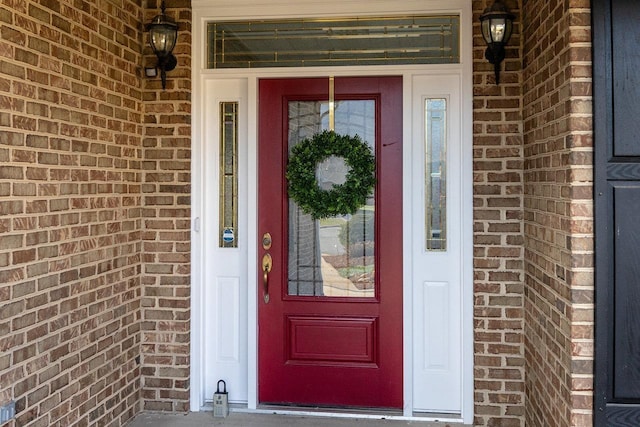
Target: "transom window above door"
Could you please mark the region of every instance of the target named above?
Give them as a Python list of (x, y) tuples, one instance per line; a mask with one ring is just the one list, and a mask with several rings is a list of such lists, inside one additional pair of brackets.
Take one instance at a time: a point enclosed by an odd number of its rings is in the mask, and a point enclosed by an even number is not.
[(437, 64), (460, 62), (460, 18), (456, 15), (435, 15), (429, 16), (379, 17), (238, 21), (212, 22), (207, 25), (207, 69), (238, 68), (297, 67), (363, 65)]

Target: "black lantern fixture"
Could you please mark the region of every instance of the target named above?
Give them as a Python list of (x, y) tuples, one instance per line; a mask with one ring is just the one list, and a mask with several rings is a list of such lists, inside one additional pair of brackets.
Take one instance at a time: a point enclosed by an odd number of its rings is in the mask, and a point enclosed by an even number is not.
[[(174, 69), (177, 64), (177, 59), (172, 53), (176, 43), (178, 26), (172, 19), (165, 14), (165, 2), (163, 0), (161, 4), (161, 14), (155, 16), (147, 27), (149, 34), (149, 42), (158, 60), (156, 68), (160, 69), (162, 84), (162, 88), (166, 89), (166, 72)], [(154, 73), (146, 69), (147, 76), (154, 76)]]
[(513, 30), (513, 21), (515, 17), (507, 8), (501, 0), (496, 0), (492, 6), (486, 8), (480, 17), (482, 35), (488, 46), (485, 53), (485, 58), (494, 65), (496, 84), (499, 84), (500, 63), (505, 59), (505, 46), (508, 42)]

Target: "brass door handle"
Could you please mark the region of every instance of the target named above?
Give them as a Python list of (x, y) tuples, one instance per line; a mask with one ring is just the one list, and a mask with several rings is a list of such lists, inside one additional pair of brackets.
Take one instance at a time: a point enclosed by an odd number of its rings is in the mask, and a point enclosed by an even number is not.
[(269, 272), (271, 271), (273, 262), (271, 255), (267, 252), (262, 259), (263, 283), (263, 296), (265, 304), (268, 304), (270, 299), (269, 294), (269, 285), (268, 281), (269, 277)]

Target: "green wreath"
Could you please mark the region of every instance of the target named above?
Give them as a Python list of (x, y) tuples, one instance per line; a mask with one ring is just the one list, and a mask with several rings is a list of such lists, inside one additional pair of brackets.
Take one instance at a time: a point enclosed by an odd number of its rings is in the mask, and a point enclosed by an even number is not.
[[(357, 136), (340, 135), (332, 131), (324, 131), (304, 140), (292, 148), (286, 175), (288, 182), (289, 197), (296, 201), (302, 211), (310, 215), (315, 219), (325, 218), (339, 215), (354, 214), (359, 208), (365, 204), (375, 185), (375, 158), (370, 147)], [(316, 177), (317, 164), (332, 156), (342, 157), (350, 168), (346, 176), (346, 180), (343, 184), (335, 185), (329, 190), (324, 190), (319, 187)]]

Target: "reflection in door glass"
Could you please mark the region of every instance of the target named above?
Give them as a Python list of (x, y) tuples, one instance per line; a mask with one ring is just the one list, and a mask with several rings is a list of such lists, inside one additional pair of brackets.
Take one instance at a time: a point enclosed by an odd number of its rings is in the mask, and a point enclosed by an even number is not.
[(425, 196), (426, 206), (426, 250), (431, 251), (445, 251), (447, 242), (446, 235), (446, 160), (447, 144), (446, 121), (446, 99), (434, 98), (427, 99), (425, 105), (426, 121), (426, 136), (425, 183), (426, 192)]
[[(293, 200), (289, 200), (288, 295), (298, 296), (359, 297), (375, 297), (375, 191), (358, 213), (316, 220), (301, 211)], [(358, 135), (375, 150), (375, 101), (371, 100), (337, 101), (335, 107), (335, 131), (341, 134)], [(329, 102), (294, 101), (289, 103), (289, 152), (293, 146), (316, 133), (329, 128)], [(344, 182), (348, 167), (342, 158), (331, 157), (318, 164), (316, 171), (317, 183), (325, 190)]]

